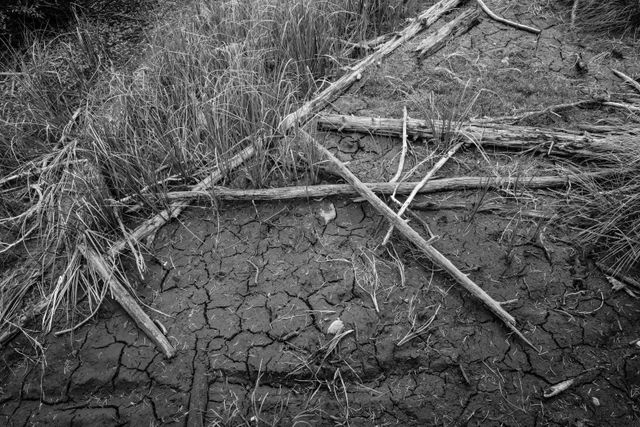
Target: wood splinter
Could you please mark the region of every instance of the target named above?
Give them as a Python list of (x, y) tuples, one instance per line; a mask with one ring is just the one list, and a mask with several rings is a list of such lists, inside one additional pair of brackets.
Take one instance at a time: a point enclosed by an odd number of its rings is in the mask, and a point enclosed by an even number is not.
[(409, 240), (425, 253), (434, 264), (442, 268), (469, 292), (482, 302), (486, 307), (504, 323), (506, 327), (514, 333), (534, 350), (539, 351), (516, 327), (515, 318), (502, 308), (501, 304), (495, 300), (463, 273), (409, 225), (355, 176), (348, 168), (329, 151), (301, 128), (298, 133), (305, 143), (309, 144), (337, 167), (345, 180), (355, 188), (358, 192), (362, 196), (400, 232)]

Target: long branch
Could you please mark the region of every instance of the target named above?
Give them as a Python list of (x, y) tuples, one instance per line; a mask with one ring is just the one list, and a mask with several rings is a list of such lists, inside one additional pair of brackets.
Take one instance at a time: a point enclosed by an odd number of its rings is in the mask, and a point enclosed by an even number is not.
[(433, 263), (442, 268), (463, 287), (480, 301), (512, 331), (531, 347), (537, 350), (535, 346), (516, 328), (515, 318), (502, 308), (501, 304), (495, 300), (456, 267), (449, 260), (430, 244), (379, 198), (366, 186), (339, 160), (329, 151), (301, 129), (300, 135), (320, 153), (339, 169), (344, 179), (356, 189), (360, 195), (366, 199), (376, 210), (386, 218), (409, 240), (424, 252)]
[[(498, 190), (512, 188), (516, 186), (520, 189), (533, 189), (556, 188), (591, 179), (600, 179), (624, 173), (622, 169), (611, 169), (595, 172), (550, 176), (489, 177), (473, 176), (437, 179), (429, 181), (418, 193), (423, 194), (450, 191), (456, 191), (484, 189)], [(191, 200), (204, 200), (214, 198), (220, 200), (248, 201), (253, 200), (280, 200), (320, 198), (334, 196), (356, 196), (360, 194), (349, 184), (330, 184), (326, 185), (284, 187), (265, 189), (238, 189), (216, 186), (206, 191), (178, 191), (166, 193), (166, 197), (170, 199)], [(420, 182), (383, 183), (364, 183), (373, 192), (383, 195), (400, 194), (409, 194)]]

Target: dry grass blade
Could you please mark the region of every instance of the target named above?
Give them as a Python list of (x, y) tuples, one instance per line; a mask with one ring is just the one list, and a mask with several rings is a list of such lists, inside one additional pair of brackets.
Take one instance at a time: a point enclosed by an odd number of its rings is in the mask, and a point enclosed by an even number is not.
[(411, 313), (410, 316), (411, 324), (410, 328), (407, 332), (396, 344), (397, 346), (401, 346), (414, 339), (422, 334), (428, 330), (435, 319), (441, 307), (439, 304), (434, 313), (428, 321), (421, 326), (417, 327), (417, 316), (415, 313)]

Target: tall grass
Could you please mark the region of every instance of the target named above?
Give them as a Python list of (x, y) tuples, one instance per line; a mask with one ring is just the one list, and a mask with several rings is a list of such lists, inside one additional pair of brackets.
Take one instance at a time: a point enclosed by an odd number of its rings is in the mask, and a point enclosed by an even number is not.
[[(39, 285), (39, 299), (48, 301), (44, 329), (50, 329), (57, 309), (64, 306), (72, 322), (93, 314), (106, 291), (84, 268), (78, 248), (87, 245), (103, 253), (111, 243), (126, 236), (136, 218), (126, 216), (127, 205), (145, 206), (145, 213), (161, 210), (169, 202), (162, 196), (172, 189), (181, 189), (202, 179), (215, 168), (224, 169), (225, 162), (246, 146), (255, 143), (258, 153), (245, 169), (250, 186), (268, 186), (273, 182), (292, 182), (309, 172), (299, 167), (295, 154), (282, 144), (276, 128), (280, 120), (324, 84), (324, 77), (347, 63), (343, 56), (345, 49), (369, 36), (391, 19), (398, 23), (407, 3), (378, 0), (220, 0), (198, 1), (149, 33), (142, 58), (134, 58), (129, 67), (133, 72), (117, 70), (87, 24), (80, 21), (74, 31), (51, 42), (34, 41), (27, 55), (18, 55), (3, 71), (0, 87), (3, 101), (0, 110), (0, 189), (5, 196), (0, 204), (1, 225), (18, 237), (1, 245), (0, 254), (9, 254), (23, 247), (27, 260), (22, 266), (23, 278), (8, 274), (0, 284), (0, 324), (11, 323), (20, 309), (15, 302)], [(87, 298), (88, 308), (74, 316), (80, 299)], [(121, 268), (116, 260), (110, 260), (118, 272)]]
[(609, 33), (621, 33), (628, 32), (635, 36), (640, 26), (640, 2), (636, 0), (573, 0), (571, 12), (571, 24), (576, 28), (589, 31)]

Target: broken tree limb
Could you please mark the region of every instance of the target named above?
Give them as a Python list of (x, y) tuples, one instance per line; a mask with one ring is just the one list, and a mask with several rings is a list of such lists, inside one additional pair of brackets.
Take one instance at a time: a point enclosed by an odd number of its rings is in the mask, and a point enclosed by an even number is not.
[(533, 349), (538, 350), (516, 327), (515, 318), (502, 308), (501, 304), (488, 295), (485, 291), (472, 281), (468, 276), (464, 274), (443, 255), (431, 245), (378, 197), (366, 186), (339, 160), (329, 151), (303, 130), (299, 130), (299, 135), (339, 169), (344, 179), (356, 189), (360, 195), (366, 199), (374, 208), (388, 220), (409, 240), (424, 252), (434, 264), (442, 268), (463, 287), (480, 301), (514, 333)]
[(468, 9), (451, 21), (441, 27), (434, 33), (426, 37), (413, 51), (417, 52), (419, 58), (432, 55), (442, 48), (446, 43), (452, 39), (469, 31), (471, 28), (479, 23), (479, 11), (472, 9)]
[(627, 276), (616, 270), (607, 266), (601, 262), (597, 261), (596, 266), (604, 273), (616, 279), (626, 285), (629, 285), (633, 287), (637, 290), (640, 290), (640, 282), (639, 282), (631, 277)]
[(541, 33), (541, 30), (536, 28), (514, 22), (498, 16), (487, 7), (483, 0), (476, 0), (477, 3), (486, 14), (492, 19), (503, 24), (528, 32), (532, 33), (537, 35)]
[[(445, 164), (465, 143), (465, 141), (460, 141), (453, 146), (432, 168), (411, 192), (409, 196), (401, 206), (397, 213), (398, 216), (402, 216), (414, 199), (419, 191), (422, 189)], [(381, 244), (386, 245), (393, 232), (393, 225), (391, 225), (388, 230)]]
[(123, 285), (116, 278), (113, 271), (108, 266), (104, 259), (94, 250), (84, 245), (80, 245), (79, 249), (93, 270), (99, 274), (108, 286), (114, 298), (125, 310), (136, 323), (139, 328), (159, 347), (167, 358), (172, 358), (175, 354), (175, 350), (166, 337), (149, 317), (141, 308)]
[(612, 69), (612, 71), (616, 76), (620, 78), (626, 83), (632, 87), (637, 91), (640, 92), (640, 83), (639, 83), (634, 79), (627, 75), (615, 69)]
[[(521, 188), (532, 189), (556, 188), (580, 182), (586, 179), (597, 179), (624, 173), (620, 168), (602, 171), (578, 174), (570, 174), (563, 176), (536, 176), (500, 177), (502, 178), (474, 176), (436, 179), (428, 182), (418, 193), (423, 194), (450, 191), (457, 191), (483, 189), (501, 190), (517, 186)], [(287, 200), (301, 198), (305, 199), (335, 196), (357, 196), (358, 192), (349, 184), (331, 184), (327, 185), (285, 187), (266, 189), (237, 189), (215, 186), (209, 191), (179, 191), (167, 193), (166, 198), (180, 200), (210, 200), (212, 197), (219, 200), (249, 201), (254, 200)], [(384, 182), (380, 183), (368, 183), (364, 184), (372, 191), (379, 194), (390, 195), (394, 193), (401, 194), (409, 194), (419, 183), (415, 182), (391, 183)]]
[(418, 16), (411, 24), (398, 33), (397, 37), (387, 42), (370, 55), (354, 66), (351, 71), (340, 78), (296, 111), (286, 116), (279, 125), (279, 130), (283, 133), (297, 126), (305, 123), (313, 116), (318, 113), (339, 95), (354, 83), (362, 78), (362, 73), (367, 69), (377, 64), (385, 57), (394, 51), (404, 43), (426, 28), (432, 25), (443, 15), (460, 4), (464, 0), (441, 0)]
[[(628, 146), (637, 146), (637, 136), (640, 132), (640, 128), (627, 128), (623, 134), (592, 134), (582, 132), (488, 123), (471, 123), (461, 125), (458, 131), (478, 141), (482, 147), (518, 151), (538, 152), (559, 157), (568, 157), (591, 160), (607, 160), (628, 152)], [(398, 137), (402, 131), (402, 123), (401, 119), (361, 117), (328, 114), (318, 116), (316, 120), (319, 130), (327, 130), (353, 132)], [(439, 121), (432, 122), (423, 120), (409, 119), (407, 123), (407, 134), (414, 138), (432, 138), (432, 124), (436, 127), (442, 126)]]

